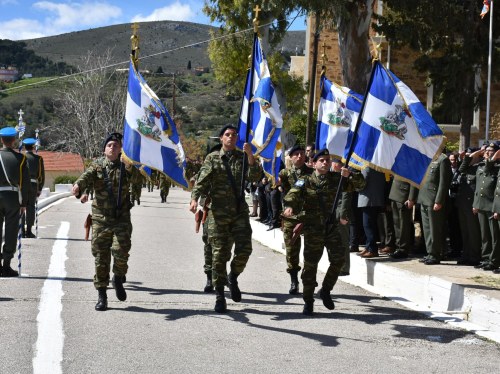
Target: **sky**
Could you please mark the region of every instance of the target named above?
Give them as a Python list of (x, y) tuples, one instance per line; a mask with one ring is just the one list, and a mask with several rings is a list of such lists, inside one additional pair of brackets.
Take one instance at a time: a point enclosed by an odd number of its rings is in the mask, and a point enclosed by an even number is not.
[[(17, 0), (0, 0), (0, 39), (22, 40), (55, 35), (76, 31), (124, 23), (166, 20), (196, 22), (194, 23), (210, 24), (209, 20), (202, 12), (204, 0), (167, 0), (163, 1), (153, 0), (115, 0), (39, 1)], [(298, 18), (289, 30), (305, 30), (304, 18)]]

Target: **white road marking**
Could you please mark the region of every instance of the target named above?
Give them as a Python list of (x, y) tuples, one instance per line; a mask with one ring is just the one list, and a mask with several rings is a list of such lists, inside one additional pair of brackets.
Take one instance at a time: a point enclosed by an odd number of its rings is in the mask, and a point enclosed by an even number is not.
[[(47, 278), (44, 283), (41, 293), (38, 317), (37, 315), (38, 333), (35, 355), (33, 359), (33, 374), (57, 374), (62, 373), (62, 364), (64, 339), (63, 324), (61, 315), (62, 309), (62, 297), (64, 294), (62, 287), (62, 282), (66, 275), (65, 262), (67, 258), (66, 253), (67, 240), (56, 240), (52, 252)], [(57, 234), (57, 239), (67, 239), (70, 226), (69, 222), (62, 221)]]

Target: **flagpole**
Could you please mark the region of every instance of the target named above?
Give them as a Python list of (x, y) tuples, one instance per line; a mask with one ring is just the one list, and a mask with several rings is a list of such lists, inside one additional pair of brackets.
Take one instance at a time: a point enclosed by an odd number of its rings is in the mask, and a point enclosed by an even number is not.
[[(24, 218), (26, 213), (21, 213), (19, 217), (17, 251), (18, 249), (18, 272), (21, 277), (22, 259), (22, 235), (24, 227), (23, 220), (23, 216)], [(18, 150), (20, 154), (22, 150), (22, 138), (24, 134), (25, 128), (25, 124), (22, 116), (24, 113), (21, 108), (18, 113), (19, 115), (18, 119), (18, 123), (17, 130), (18, 128), (19, 146)]]
[[(35, 201), (35, 235), (38, 240), (38, 222), (39, 218), (38, 201), (38, 192), (37, 190), (37, 195)], [(39, 144), (39, 130), (38, 127), (35, 131), (35, 140), (36, 138), (35, 147), (35, 154), (38, 154)], [(38, 178), (40, 176), (41, 170), (39, 170)], [(41, 164), (39, 164), (39, 169), (41, 168)], [(38, 183), (37, 186), (38, 188)]]
[[(374, 58), (372, 62), (372, 68), (367, 86), (365, 92), (363, 100), (357, 120), (347, 155), (346, 156), (345, 165), (348, 166), (350, 159), (352, 155), (357, 138), (358, 132), (363, 116), (366, 103), (368, 96), (374, 77), (375, 67), (379, 62), (377, 58)], [(344, 180), (344, 178), (341, 173), (341, 177), (339, 183), (330, 215), (327, 221), (330, 224), (334, 222), (336, 214), (335, 215), (336, 210), (342, 191)]]
[[(250, 128), (252, 112), (250, 105), (252, 99), (253, 91), (253, 86), (255, 67), (255, 46), (257, 42), (258, 34), (259, 22), (258, 17), (261, 9), (257, 3), (254, 9), (255, 13), (255, 17), (253, 20), (254, 29), (252, 49), (251, 57), (250, 80), (249, 84), (250, 88), (250, 96), (248, 99), (248, 104), (246, 124), (245, 135), (244, 143), (247, 143), (250, 133)], [(245, 182), (248, 165), (248, 158), (245, 152), (243, 156), (242, 175), (240, 187), (240, 195), (238, 199), (238, 205), (237, 209), (239, 212), (239, 207), (242, 201), (244, 200)], [(245, 101), (245, 93), (243, 99)]]
[(491, 83), (492, 57), (493, 32), (493, 7), (494, 1), (492, 0), (490, 2), (490, 7), (489, 11), (490, 13), (489, 36), (489, 43), (488, 66), (487, 89), (486, 108), (485, 131), (485, 140), (488, 141), (489, 139), (489, 131), (490, 109), (490, 105)]

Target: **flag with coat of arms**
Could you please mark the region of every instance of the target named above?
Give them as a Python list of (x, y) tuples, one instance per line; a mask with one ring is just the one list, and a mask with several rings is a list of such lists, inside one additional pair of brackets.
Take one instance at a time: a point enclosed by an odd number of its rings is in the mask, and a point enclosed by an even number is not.
[(184, 187), (188, 188), (188, 182), (185, 176), (186, 159), (175, 124), (166, 109), (153, 91), (148, 85), (142, 76), (130, 61), (125, 121), (124, 128), (123, 151), (126, 157), (137, 164), (141, 164), (164, 173), (174, 182)]
[(345, 160), (352, 138), (363, 100), (363, 96), (345, 87), (340, 86), (332, 82), (322, 75), (321, 80), (321, 96), (318, 108), (318, 117), (316, 135), (316, 145), (317, 149), (327, 148), (332, 156)]
[[(241, 149), (245, 141), (252, 144), (254, 155), (259, 156), (269, 161), (273, 159), (276, 148), (280, 140), (280, 135), (283, 122), (281, 113), (274, 87), (271, 81), (269, 68), (258, 37), (254, 37), (253, 54), (253, 59), (252, 66), (254, 67), (253, 72), (249, 70), (246, 81), (243, 100), (238, 125), (238, 133), (239, 137), (237, 145)], [(247, 128), (249, 136), (246, 140)]]
[[(388, 172), (418, 187), (422, 186), (429, 164), (438, 157), (445, 145), (446, 139), (442, 131), (410, 88), (389, 70), (385, 69), (379, 61), (375, 61), (358, 129), (356, 135), (352, 157), (364, 166), (370, 166), (380, 171)], [(350, 166), (357, 167), (356, 162)]]

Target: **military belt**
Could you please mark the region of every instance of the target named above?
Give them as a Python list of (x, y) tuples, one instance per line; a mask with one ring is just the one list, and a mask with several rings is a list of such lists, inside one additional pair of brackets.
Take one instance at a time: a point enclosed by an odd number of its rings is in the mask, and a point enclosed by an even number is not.
[(30, 179), (31, 183), (38, 183), (38, 180), (36, 179)]
[(1, 187), (0, 188), (0, 192), (3, 191), (11, 191), (18, 192), (19, 190), (19, 188), (15, 186), (3, 186)]

